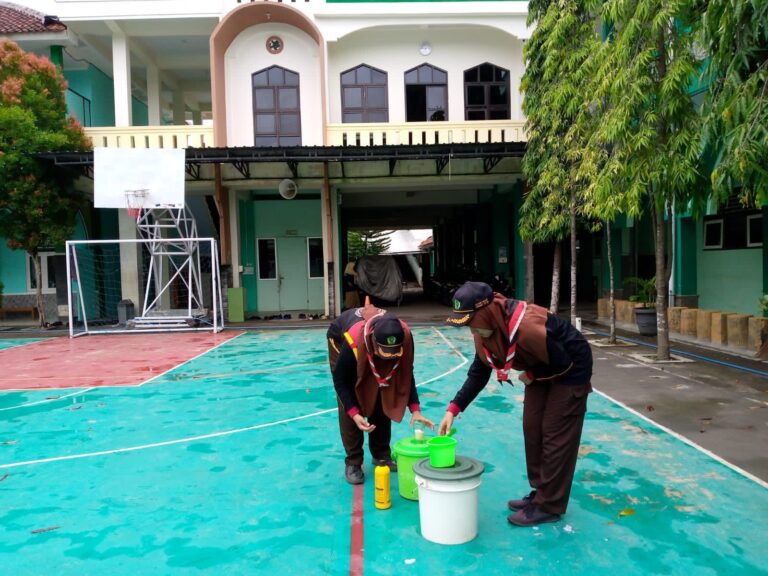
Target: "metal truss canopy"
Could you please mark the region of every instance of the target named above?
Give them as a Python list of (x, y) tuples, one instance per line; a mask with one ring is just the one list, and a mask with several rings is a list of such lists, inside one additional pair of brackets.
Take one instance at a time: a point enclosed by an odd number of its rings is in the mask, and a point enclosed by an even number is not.
[[(441, 175), (449, 160), (483, 160), (483, 174), (488, 174), (503, 158), (522, 158), (526, 147), (524, 142), (508, 143), (371, 146), (305, 146), (285, 148), (273, 147), (186, 148), (186, 172), (192, 179), (201, 179), (200, 167), (207, 164), (231, 164), (246, 180), (252, 177), (251, 163), (284, 163), (294, 178), (299, 178), (299, 164), (340, 163), (342, 177), (344, 177), (344, 163), (365, 162), (388, 162), (390, 176), (394, 175), (395, 167), (399, 161), (434, 161), (435, 175)], [(53, 162), (56, 166), (81, 168), (88, 175), (92, 174), (93, 151), (85, 152), (51, 152), (38, 154), (37, 157)]]

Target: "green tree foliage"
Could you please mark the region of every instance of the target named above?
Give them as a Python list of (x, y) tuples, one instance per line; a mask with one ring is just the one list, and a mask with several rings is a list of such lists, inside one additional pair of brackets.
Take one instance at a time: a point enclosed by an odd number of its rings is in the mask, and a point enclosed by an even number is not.
[(364, 256), (378, 255), (384, 252), (390, 247), (391, 241), (389, 237), (390, 231), (383, 231), (365, 230), (363, 231), (349, 231), (347, 239), (348, 241), (348, 252), (349, 258), (354, 259)]
[(657, 295), (658, 358), (669, 358), (668, 324), (666, 316), (668, 280), (671, 269), (666, 253), (669, 234), (665, 223), (672, 222), (669, 213), (674, 205), (685, 206), (705, 189), (700, 180), (700, 119), (690, 95), (691, 84), (702, 64), (695, 42), (700, 24), (700, 14), (694, 0), (608, 0), (603, 11), (603, 18), (614, 25), (612, 39), (601, 46), (590, 94), (593, 99), (590, 103), (598, 118), (587, 152), (589, 164), (597, 169), (589, 189), (597, 203), (617, 203), (629, 214), (636, 217), (648, 209), (654, 221)]
[[(576, 121), (584, 101), (584, 94), (591, 75), (586, 65), (599, 46), (594, 19), (586, 0), (558, 0), (557, 2), (537, 1), (529, 4), (529, 24), (538, 23), (523, 53), (527, 64), (521, 87), (525, 94), (523, 109), (526, 114), (528, 140), (522, 169), (531, 187), (522, 206), (520, 227), (523, 238), (538, 242), (553, 240), (558, 242), (571, 235), (571, 315), (575, 317), (575, 246), (576, 216), (587, 214), (590, 203), (585, 193), (585, 182), (578, 176), (581, 156), (588, 135)], [(558, 260), (558, 250), (553, 273), (553, 307), (557, 298), (555, 283), (559, 283)]]
[(704, 17), (704, 31), (705, 47), (711, 57), (705, 78), (711, 82), (711, 90), (705, 105), (706, 119), (704, 130), (704, 140), (709, 149), (716, 152), (717, 162), (711, 177), (715, 197), (726, 198), (734, 187), (742, 186), (742, 200), (746, 203), (768, 203), (768, 83), (768, 0), (737, 1), (733, 0), (709, 0)]
[(0, 229), (10, 249), (24, 249), (32, 258), (36, 268), (38, 306), (41, 324), (45, 322), (43, 307), (39, 251), (43, 248), (56, 246), (70, 238), (74, 228), (76, 211), (80, 200), (71, 189), (73, 175), (55, 169), (51, 166), (36, 159), (34, 154), (49, 151), (74, 151), (87, 149), (90, 145), (78, 123), (67, 115), (65, 96), (66, 84), (61, 74), (49, 60), (23, 51), (14, 42), (0, 39)]

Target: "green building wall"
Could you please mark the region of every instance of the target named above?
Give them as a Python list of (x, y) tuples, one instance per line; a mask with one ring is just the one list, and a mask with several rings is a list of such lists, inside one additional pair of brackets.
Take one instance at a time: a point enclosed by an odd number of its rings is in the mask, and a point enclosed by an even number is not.
[(245, 313), (257, 312), (256, 249), (255, 225), (253, 215), (253, 200), (239, 200), (240, 264), (243, 270), (241, 277), (241, 285), (245, 290)]
[[(89, 64), (87, 69), (82, 70), (66, 71), (65, 76), (71, 90), (67, 95), (67, 103), (70, 111), (84, 126), (105, 127), (115, 126), (114, 96), (114, 89), (113, 80), (98, 68)], [(141, 126), (148, 125), (148, 110), (146, 104), (133, 97), (132, 102), (132, 125)], [(85, 118), (82, 102), (82, 97), (90, 102), (90, 119)]]
[[(299, 237), (322, 237), (321, 204), (319, 199), (303, 199), (299, 197), (290, 201), (279, 199), (247, 199), (239, 201), (240, 223), (240, 256), (243, 269), (241, 284), (245, 289), (245, 306), (247, 314), (258, 312), (258, 276), (256, 250), (256, 238), (276, 238), (279, 246), (280, 238)], [(309, 309), (324, 309), (324, 282), (321, 278), (308, 280), (308, 289)], [(276, 196), (275, 192), (262, 194), (269, 197)]]
[(763, 277), (765, 265), (764, 248), (755, 248), (736, 250), (703, 250), (703, 221), (699, 220), (696, 225), (696, 238), (698, 259), (697, 274), (697, 283), (699, 295), (699, 308), (755, 315), (760, 315), (758, 300), (763, 292)]
[(5, 238), (0, 237), (0, 282), (4, 284), (3, 294), (20, 294), (27, 293), (26, 272), (26, 252), (22, 250), (12, 250), (7, 246)]

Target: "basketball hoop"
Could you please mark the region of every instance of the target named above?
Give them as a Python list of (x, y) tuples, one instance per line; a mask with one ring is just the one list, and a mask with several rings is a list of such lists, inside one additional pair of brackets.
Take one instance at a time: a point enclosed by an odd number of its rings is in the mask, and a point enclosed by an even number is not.
[(126, 190), (125, 193), (126, 202), (128, 213), (131, 218), (138, 218), (148, 195), (148, 189), (138, 189), (136, 190)]

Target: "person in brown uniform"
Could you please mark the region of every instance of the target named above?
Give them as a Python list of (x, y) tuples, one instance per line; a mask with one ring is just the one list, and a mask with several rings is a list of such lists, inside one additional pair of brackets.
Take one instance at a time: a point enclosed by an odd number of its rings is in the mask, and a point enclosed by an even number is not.
[(487, 383), (493, 371), (500, 382), (509, 382), (509, 369), (524, 371), (519, 379), (525, 384), (523, 426), (528, 481), (533, 490), (525, 497), (507, 502), (513, 512), (507, 519), (514, 525), (525, 526), (557, 521), (566, 511), (573, 479), (587, 403), (587, 396), (591, 392), (592, 356), (589, 344), (581, 333), (564, 320), (548, 313), (545, 308), (494, 293), (489, 285), (478, 282), (467, 282), (454, 293), (454, 310), (446, 321), (453, 326), (469, 326), (473, 335), (476, 353), (463, 386), (455, 396), (439, 426), (438, 434), (443, 435), (450, 430), (455, 416), (465, 410)]
[[(369, 434), (368, 444), (374, 465), (387, 465), (394, 472), (397, 468), (390, 454), (391, 421), (401, 422), (407, 405), (412, 414), (410, 425), (419, 422), (434, 430), (434, 423), (422, 416), (413, 373), (414, 344), (411, 332), (407, 325), (393, 315), (368, 305), (362, 308), (347, 311), (334, 321), (328, 331), (329, 357), (339, 404), (339, 423), (342, 441), (346, 453), (345, 464), (345, 479), (352, 484), (364, 483), (363, 462), (364, 432)], [(343, 337), (342, 344), (338, 346), (340, 332)]]

